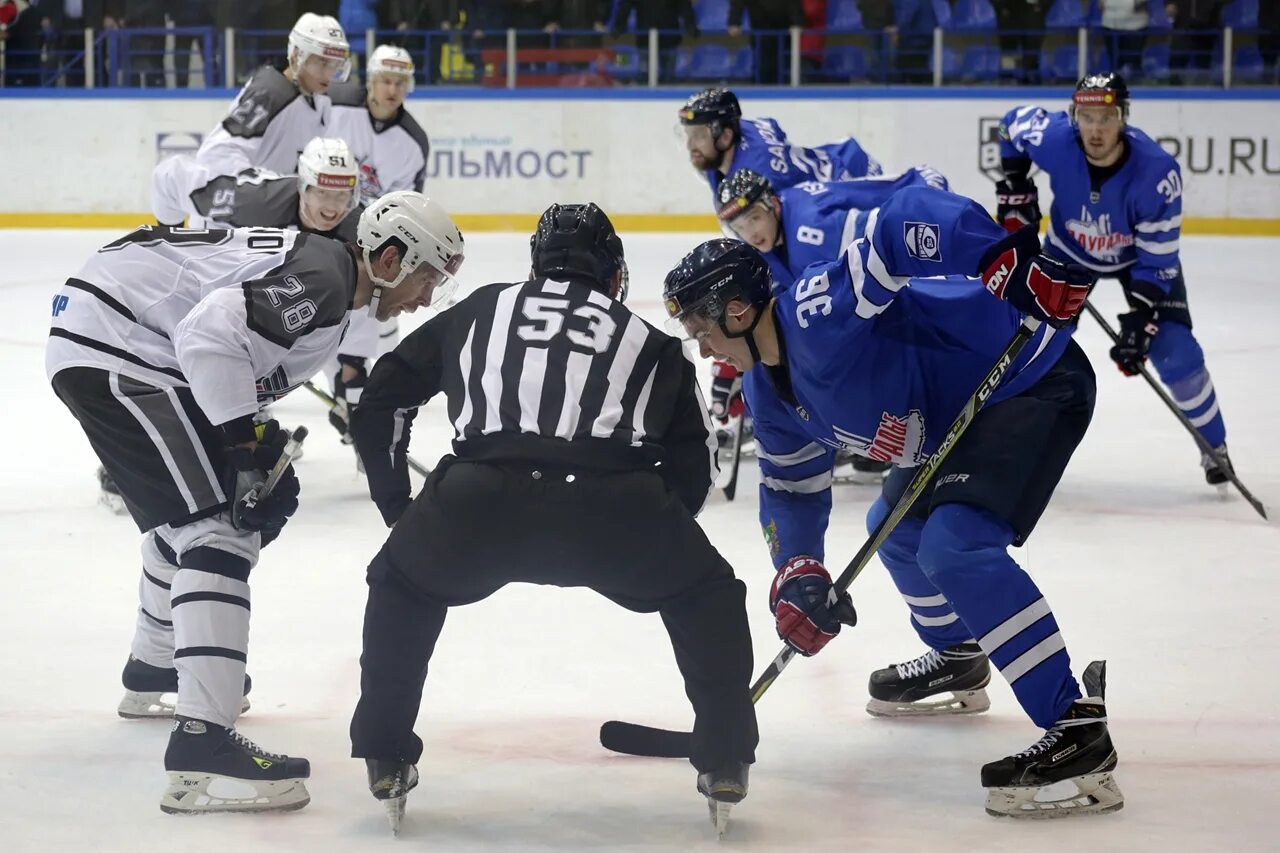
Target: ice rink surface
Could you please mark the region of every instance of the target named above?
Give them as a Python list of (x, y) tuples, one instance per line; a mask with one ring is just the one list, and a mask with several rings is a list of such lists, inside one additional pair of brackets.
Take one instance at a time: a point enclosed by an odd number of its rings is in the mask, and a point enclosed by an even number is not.
[[(97, 505), (96, 463), (78, 427), (45, 382), (43, 354), (52, 293), (113, 232), (0, 230), (0, 348), (5, 360), (0, 546), (4, 566), (0, 626), (0, 849), (7, 851), (201, 851), (512, 850), (677, 850), (718, 848), (687, 762), (614, 756), (597, 745), (598, 724), (611, 717), (684, 728), (692, 720), (660, 620), (627, 613), (588, 592), (517, 586), (450, 616), (433, 661), (418, 729), (427, 746), (398, 843), (366, 789), (362, 764), (348, 757), (347, 723), (357, 697), (364, 567), (386, 534), (347, 448), (339, 444), (316, 401), (302, 390), (276, 406), (279, 419), (314, 431), (299, 469), (303, 506), (253, 574), (252, 703), (240, 729), (267, 748), (310, 758), (312, 804), (292, 815), (176, 817), (158, 811), (167, 723), (120, 720), (114, 713), (133, 626), (140, 562), (136, 527)], [(1078, 673), (1091, 658), (1110, 660), (1109, 710), (1126, 807), (1113, 816), (1046, 822), (1002, 822), (983, 813), (980, 764), (1028, 747), (1039, 735), (997, 676), (988, 714), (947, 720), (885, 721), (864, 714), (869, 671), (921, 653), (905, 606), (876, 561), (851, 589), (862, 620), (813, 660), (796, 660), (758, 706), (762, 738), (748, 796), (720, 850), (1274, 851), (1280, 770), (1280, 537), (1237, 496), (1222, 500), (1204, 484), (1193, 442), (1140, 379), (1123, 379), (1107, 360), (1104, 336), (1086, 317), (1078, 334), (1099, 375), (1094, 423), (1029, 546), (1015, 552), (1053, 604)], [(1280, 509), (1280, 353), (1276, 239), (1188, 237), (1181, 242), (1193, 313), (1227, 421), (1232, 456), (1242, 478), (1261, 498)], [(766, 603), (771, 569), (757, 522), (754, 466), (747, 462), (736, 502), (715, 498), (699, 519), (747, 583), (758, 672), (779, 648)], [(632, 272), (632, 307), (659, 321), (661, 277), (702, 235), (624, 235)], [(528, 266), (527, 235), (469, 234), (463, 278), (472, 285), (523, 278)], [(867, 487), (838, 486), (826, 553), (834, 575), (864, 541), (863, 514), (875, 493)], [(431, 463), (449, 448), (441, 400), (416, 421), (412, 454)], [(1106, 281), (1095, 298), (1109, 316), (1122, 308), (1118, 284)]]

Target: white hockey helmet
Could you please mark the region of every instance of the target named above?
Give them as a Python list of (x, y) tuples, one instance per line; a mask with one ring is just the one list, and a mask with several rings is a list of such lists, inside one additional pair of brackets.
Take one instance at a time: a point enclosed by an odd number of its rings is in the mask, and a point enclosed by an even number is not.
[(333, 16), (323, 16), (307, 11), (296, 22), (288, 37), (288, 59), (290, 67), (298, 70), (308, 57), (314, 55), (326, 60), (337, 61), (341, 63), (334, 79), (339, 82), (347, 81), (351, 67), (349, 42), (339, 22)]
[(348, 190), (351, 197), (347, 210), (352, 210), (358, 205), (360, 196), (359, 185), (359, 167), (347, 144), (342, 139), (316, 137), (309, 141), (299, 157), (297, 169), (300, 196), (312, 187), (324, 190)]
[(414, 76), (415, 68), (410, 54), (405, 48), (390, 45), (378, 45), (370, 55), (366, 67), (366, 86), (370, 85), (374, 75), (383, 73), (407, 76), (406, 92), (410, 93), (414, 91)]
[[(375, 313), (381, 287), (394, 288), (424, 263), (439, 273), (440, 280), (432, 294), (432, 305), (440, 304), (448, 298), (456, 285), (455, 275), (464, 261), (464, 244), (462, 234), (443, 207), (420, 193), (412, 191), (396, 191), (383, 196), (366, 208), (360, 217), (357, 229), (357, 244), (362, 253), (364, 266), (375, 286), (374, 300), (370, 307), (370, 314)], [(371, 255), (380, 250), (393, 238), (404, 246), (399, 273), (390, 281), (379, 278), (373, 270)]]

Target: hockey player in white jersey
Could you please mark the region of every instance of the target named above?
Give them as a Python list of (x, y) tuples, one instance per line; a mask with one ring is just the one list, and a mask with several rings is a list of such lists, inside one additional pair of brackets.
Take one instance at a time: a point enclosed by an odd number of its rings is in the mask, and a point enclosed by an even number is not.
[[(164, 761), (170, 779), (160, 807), (170, 813), (287, 810), (307, 805), (308, 761), (264, 751), (233, 728), (241, 711), (249, 624), (249, 574), (263, 546), (276, 538), (298, 505), (299, 481), (289, 468), (271, 493), (253, 505), (244, 497), (280, 459), (288, 436), (275, 421), (254, 425), (259, 407), (296, 387), (333, 359), (353, 311), (366, 310), (383, 320), (446, 296), (463, 255), (462, 237), (444, 210), (418, 193), (395, 193), (382, 198), (362, 215), (355, 244), (278, 229), (202, 230), (144, 226), (99, 249), (55, 296), (45, 365), (54, 391), (77, 419), (95, 452), (116, 483), (143, 536), (140, 603), (121, 705), (175, 718)], [(177, 692), (175, 705), (150, 709), (163, 692)], [(240, 793), (229, 793), (226, 779), (239, 783)]]
[(406, 96), (414, 91), (414, 65), (408, 50), (391, 45), (379, 45), (370, 55), (366, 68), (365, 84), (363, 88), (350, 85), (335, 87), (331, 93), (333, 107), (325, 135), (344, 139), (359, 164), (362, 200), (367, 203), (385, 193), (400, 190), (423, 191), (429, 148), (427, 133), (404, 107)]

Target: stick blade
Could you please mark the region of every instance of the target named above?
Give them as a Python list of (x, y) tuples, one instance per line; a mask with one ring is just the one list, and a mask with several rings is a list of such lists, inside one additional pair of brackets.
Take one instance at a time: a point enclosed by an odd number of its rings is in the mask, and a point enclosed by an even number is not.
[(691, 733), (673, 731), (613, 720), (603, 723), (600, 730), (600, 741), (602, 746), (610, 751), (631, 755), (668, 758), (688, 758), (691, 753)]

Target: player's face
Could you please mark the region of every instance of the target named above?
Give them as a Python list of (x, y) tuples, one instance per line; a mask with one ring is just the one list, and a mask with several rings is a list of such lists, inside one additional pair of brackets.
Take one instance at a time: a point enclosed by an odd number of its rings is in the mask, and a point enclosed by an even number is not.
[(748, 210), (731, 221), (729, 227), (745, 241), (759, 252), (768, 252), (777, 246), (779, 227), (778, 219), (771, 206), (763, 202), (756, 202)]
[(718, 167), (723, 158), (724, 152), (718, 150), (709, 125), (682, 125), (685, 139), (685, 145), (691, 164), (699, 170), (706, 170)]
[(336, 78), (345, 64), (344, 60), (312, 54), (307, 56), (304, 62), (298, 67), (297, 76), (297, 81), (301, 89), (308, 94), (323, 93)]
[[(719, 323), (703, 315), (690, 314), (680, 318), (679, 325), (686, 339), (695, 342), (701, 357), (729, 363), (741, 373), (752, 368), (754, 362), (744, 338), (729, 336)], [(730, 313), (724, 318), (726, 327), (735, 331), (746, 328), (749, 324), (743, 315), (747, 310), (741, 303), (733, 302), (728, 306)]]
[(1087, 106), (1076, 108), (1075, 116), (1081, 139), (1086, 155), (1093, 161), (1105, 161), (1115, 154), (1119, 147), (1124, 125), (1120, 109), (1114, 106)]
[(444, 283), (444, 275), (429, 264), (424, 264), (409, 275), (395, 288), (384, 288), (376, 313), (378, 321), (383, 321), (396, 317), (403, 313), (413, 313), (420, 307), (430, 305), (437, 289)]
[(303, 224), (308, 228), (318, 231), (330, 231), (337, 227), (352, 208), (354, 190), (342, 189), (326, 189), (318, 187), (308, 187), (303, 196), (300, 213)]
[(381, 73), (373, 76), (370, 86), (370, 92), (374, 100), (381, 106), (390, 110), (398, 109), (404, 102), (407, 93), (408, 79), (405, 75), (389, 73)]

